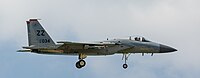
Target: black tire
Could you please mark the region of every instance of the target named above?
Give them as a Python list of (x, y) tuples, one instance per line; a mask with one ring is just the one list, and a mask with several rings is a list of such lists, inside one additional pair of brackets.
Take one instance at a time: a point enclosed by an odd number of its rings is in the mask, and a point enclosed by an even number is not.
[(80, 61), (76, 62), (76, 66), (78, 69), (82, 68), (79, 63), (79, 62)]
[(123, 64), (123, 68), (125, 69), (129, 66), (127, 64)]
[(87, 64), (86, 63), (84, 60), (80, 60), (79, 63), (80, 66), (83, 67)]

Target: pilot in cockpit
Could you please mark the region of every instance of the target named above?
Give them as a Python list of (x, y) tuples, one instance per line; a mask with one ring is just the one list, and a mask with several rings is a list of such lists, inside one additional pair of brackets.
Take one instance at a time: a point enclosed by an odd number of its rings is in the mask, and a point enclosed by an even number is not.
[(151, 42), (147, 40), (143, 37), (135, 37), (135, 41), (147, 42)]
[(140, 38), (139, 37), (135, 37), (135, 41), (140, 41)]

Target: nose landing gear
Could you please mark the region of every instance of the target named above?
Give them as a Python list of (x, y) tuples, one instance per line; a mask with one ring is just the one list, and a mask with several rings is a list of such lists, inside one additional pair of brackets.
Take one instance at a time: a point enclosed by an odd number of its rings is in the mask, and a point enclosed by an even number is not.
[(123, 59), (125, 62), (123, 65), (123, 67), (125, 70), (128, 66), (126, 62), (128, 60), (128, 56), (129, 57), (131, 53), (123, 53), (122, 61)]
[(123, 68), (125, 69), (129, 66), (127, 64), (123, 64)]

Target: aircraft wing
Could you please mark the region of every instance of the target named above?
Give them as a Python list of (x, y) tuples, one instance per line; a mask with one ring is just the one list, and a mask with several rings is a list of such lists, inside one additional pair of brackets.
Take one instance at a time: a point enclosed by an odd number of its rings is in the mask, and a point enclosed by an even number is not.
[(63, 45), (70, 45), (68, 46), (73, 45), (81, 45), (79, 46), (83, 45), (96, 46), (109, 46), (116, 45), (116, 43), (104, 42), (95, 42), (97, 43), (93, 42), (95, 43), (83, 42), (74, 42), (64, 41), (60, 41), (56, 43), (63, 43)]
[(71, 47), (69, 48), (76, 49), (86, 49), (86, 45), (88, 48), (88, 46), (93, 47), (106, 47), (111, 46), (109, 47), (117, 45), (114, 43), (106, 42), (101, 42), (103, 43), (99, 42), (90, 43), (92, 42), (88, 43), (90, 42), (72, 42), (64, 41), (60, 41), (56, 43), (64, 43), (59, 47), (57, 48), (60, 49), (65, 49)]

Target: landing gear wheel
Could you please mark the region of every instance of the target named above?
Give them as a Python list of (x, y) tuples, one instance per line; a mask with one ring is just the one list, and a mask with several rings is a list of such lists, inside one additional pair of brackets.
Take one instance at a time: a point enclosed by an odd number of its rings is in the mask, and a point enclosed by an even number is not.
[(79, 60), (76, 64), (76, 67), (79, 69), (85, 66), (86, 64), (87, 63), (83, 60)]
[(79, 62), (80, 61), (76, 62), (76, 66), (78, 69), (82, 68), (79, 63)]
[(88, 57), (84, 54), (80, 53), (78, 59), (80, 60), (76, 63), (76, 67), (79, 69), (85, 66), (86, 64), (86, 62), (82, 59), (86, 59), (84, 58)]
[(80, 60), (79, 63), (80, 66), (83, 67), (87, 64), (86, 63), (84, 60)]
[[(126, 62), (123, 64), (123, 68), (126, 69), (128, 67), (127, 63), (128, 57), (129, 57), (131, 53), (123, 53), (122, 61), (123, 60)], [(128, 55), (127, 56), (127, 54), (128, 54)]]
[(123, 68), (125, 69), (129, 66), (127, 64), (123, 64)]

